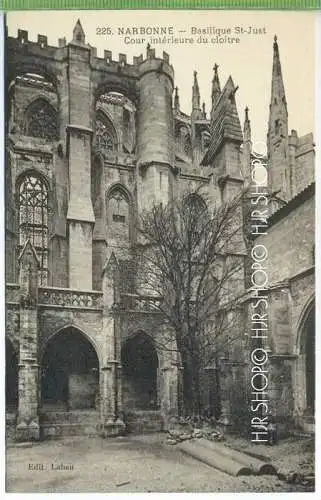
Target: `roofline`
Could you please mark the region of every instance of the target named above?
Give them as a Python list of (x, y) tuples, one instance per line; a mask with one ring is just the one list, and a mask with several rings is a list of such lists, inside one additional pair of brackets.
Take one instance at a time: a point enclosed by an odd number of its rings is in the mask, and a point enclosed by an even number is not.
[(302, 190), (287, 203), (287, 204), (280, 208), (269, 217), (268, 222), (268, 227), (272, 226), (285, 217), (304, 202), (310, 198), (315, 195), (315, 181), (312, 181), (307, 187)]

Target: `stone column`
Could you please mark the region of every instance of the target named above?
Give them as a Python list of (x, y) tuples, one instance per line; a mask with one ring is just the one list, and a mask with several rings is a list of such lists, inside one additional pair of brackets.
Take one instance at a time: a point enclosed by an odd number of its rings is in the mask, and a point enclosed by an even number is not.
[(37, 311), (38, 277), (39, 261), (34, 248), (28, 239), (19, 257), (19, 262), (20, 270), (19, 274), (20, 288), (20, 334), (19, 357), (19, 371), (18, 390), (19, 394), (18, 405), (18, 414), (16, 432), (16, 437), (17, 441), (23, 441), (38, 440), (40, 436), (39, 418), (38, 414), (39, 394), (38, 336)]
[(101, 376), (102, 376), (101, 391), (101, 410), (102, 436), (105, 437), (121, 433), (124, 429), (124, 424), (121, 416), (119, 412), (121, 393), (119, 390), (119, 377), (118, 375), (119, 359), (117, 359), (117, 343), (115, 335), (116, 325), (113, 308), (117, 302), (119, 273), (118, 263), (113, 253), (112, 253), (103, 271), (102, 283), (104, 307), (103, 312), (103, 330), (105, 346), (103, 364)]
[(293, 376), (294, 384), (293, 382), (295, 409), (297, 413), (302, 413), (306, 406), (306, 354), (299, 354), (295, 360), (293, 364)]
[(116, 423), (121, 426), (124, 426), (123, 402), (122, 395), (122, 376), (121, 353), (121, 331), (120, 318), (118, 317), (114, 319), (114, 325), (115, 347), (115, 374), (116, 396), (117, 400), (116, 401)]

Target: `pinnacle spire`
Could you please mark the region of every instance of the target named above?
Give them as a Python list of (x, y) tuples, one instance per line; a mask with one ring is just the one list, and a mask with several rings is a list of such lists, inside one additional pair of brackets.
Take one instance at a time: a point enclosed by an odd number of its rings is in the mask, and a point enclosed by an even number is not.
[(178, 92), (178, 88), (176, 85), (175, 89), (174, 102), (174, 109), (177, 111), (181, 110), (180, 109), (180, 101)]
[(193, 111), (196, 110), (200, 110), (200, 94), (197, 76), (197, 71), (194, 71), (194, 81), (192, 91), (192, 107)]
[(251, 127), (249, 117), (249, 110), (248, 106), (246, 106), (245, 111), (245, 117), (243, 131), (244, 138), (244, 142), (251, 141)]
[(243, 142), (242, 163), (244, 180), (247, 182), (251, 182), (251, 155), (252, 151), (251, 132), (251, 128), (249, 116), (249, 109), (246, 105), (245, 112), (245, 117), (243, 131)]
[(212, 99), (212, 103), (211, 118), (213, 117), (214, 110), (217, 102), (221, 94), (220, 82), (219, 79), (218, 72), (218, 68), (219, 66), (215, 63), (214, 67), (213, 68), (214, 74), (212, 82), (212, 91), (211, 95)]
[(273, 49), (273, 57), (272, 74), (270, 107), (267, 142), (267, 146), (269, 162), (269, 180), (268, 180), (271, 190), (280, 191), (280, 197), (285, 200), (289, 199), (290, 187), (289, 185), (290, 177), (287, 171), (289, 167), (288, 152), (288, 114), (280, 57), (278, 41), (276, 36), (274, 36)]
[(271, 95), (270, 105), (269, 126), (269, 134), (270, 140), (274, 136), (283, 136), (287, 137), (288, 119), (287, 105), (284, 86), (278, 43), (276, 34), (273, 43), (273, 61), (272, 72)]
[(85, 44), (85, 34), (81, 24), (80, 19), (78, 19), (75, 26), (73, 30), (73, 42)]
[(206, 120), (206, 115), (205, 102), (203, 102), (202, 105), (202, 119)]
[(273, 49), (273, 56), (272, 79), (271, 100), (271, 104), (278, 104), (278, 102), (282, 102), (286, 105), (284, 85), (282, 74), (281, 62), (280, 61), (279, 47), (278, 44), (277, 37), (275, 34), (274, 38)]

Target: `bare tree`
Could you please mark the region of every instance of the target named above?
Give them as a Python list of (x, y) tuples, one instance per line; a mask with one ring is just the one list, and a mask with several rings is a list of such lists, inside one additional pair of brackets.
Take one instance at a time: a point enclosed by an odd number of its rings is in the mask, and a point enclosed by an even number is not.
[(202, 409), (202, 374), (205, 368), (215, 363), (220, 356), (224, 355), (228, 345), (234, 342), (239, 336), (240, 329), (238, 324), (240, 307), (239, 303), (244, 287), (244, 252), (242, 220), (242, 207), (243, 193), (217, 207), (208, 208), (202, 198), (196, 193), (189, 193), (182, 198), (168, 205), (156, 204), (141, 216), (138, 229), (139, 237), (138, 251), (139, 261), (138, 286), (144, 294), (155, 297), (153, 303), (155, 308), (162, 313), (167, 327), (160, 346), (164, 349), (173, 349), (173, 343), (179, 351), (183, 369), (183, 389), (185, 412), (201, 414)]

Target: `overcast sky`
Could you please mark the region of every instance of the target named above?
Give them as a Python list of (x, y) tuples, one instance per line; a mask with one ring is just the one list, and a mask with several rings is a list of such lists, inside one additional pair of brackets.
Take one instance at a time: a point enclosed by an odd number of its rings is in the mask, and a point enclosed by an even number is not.
[[(133, 55), (145, 54), (146, 44), (124, 44), (124, 37), (117, 35), (117, 27), (148, 26), (174, 26), (175, 36), (179, 36), (179, 30), (187, 30), (182, 36), (188, 36), (192, 26), (203, 28), (213, 26), (217, 28), (232, 28), (239, 26), (246, 29), (250, 26), (265, 29), (266, 33), (261, 35), (245, 34), (240, 36), (240, 44), (231, 44), (155, 45), (156, 55), (161, 56), (163, 50), (169, 53), (175, 72), (175, 84), (179, 87), (181, 110), (189, 114), (191, 110), (191, 91), (193, 80), (193, 71), (197, 70), (202, 102), (206, 102), (206, 111), (210, 112), (212, 69), (215, 62), (219, 65), (219, 74), (222, 88), (230, 74), (239, 89), (236, 96), (241, 123), (243, 124), (245, 105), (250, 108), (253, 141), (265, 141), (266, 137), (271, 81), (273, 49), (273, 37), (277, 33), (278, 39), (289, 114), (289, 132), (293, 127), (301, 135), (315, 130), (315, 76), (314, 72), (315, 60), (315, 12), (213, 11), (47, 11), (8, 12), (7, 19), (9, 36), (16, 36), (18, 28), (29, 30), (29, 39), (35, 41), (38, 33), (47, 35), (49, 45), (57, 45), (58, 39), (65, 36), (68, 42), (72, 37), (72, 30), (79, 17), (86, 35), (86, 41), (97, 48), (98, 56), (103, 57), (103, 50), (107, 49), (113, 51), (113, 59), (118, 59), (118, 53), (127, 53), (127, 59), (131, 64)], [(98, 36), (95, 29), (100, 26), (110, 26), (115, 34), (107, 36)]]

